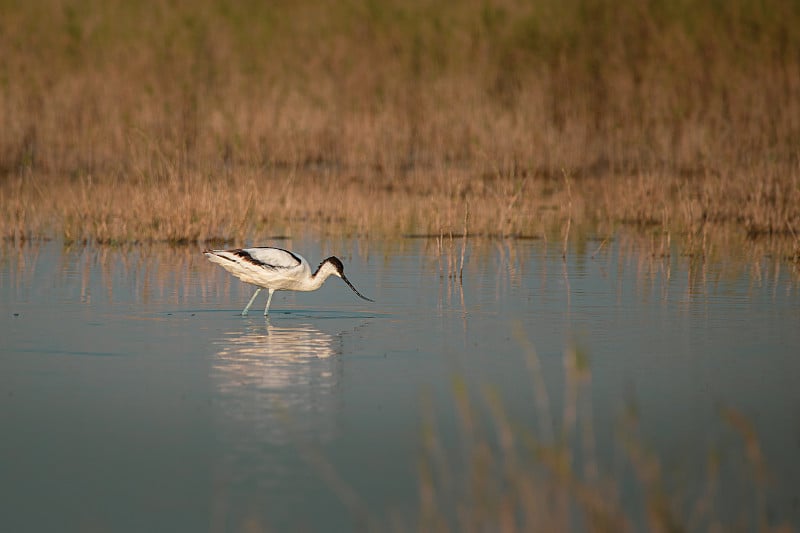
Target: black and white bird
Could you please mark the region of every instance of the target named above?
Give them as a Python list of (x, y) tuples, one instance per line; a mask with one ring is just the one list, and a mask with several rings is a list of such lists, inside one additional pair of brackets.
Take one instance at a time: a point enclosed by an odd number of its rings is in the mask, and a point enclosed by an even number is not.
[(375, 301), (361, 294), (346, 277), (341, 260), (334, 256), (329, 257), (322, 262), (313, 274), (305, 258), (288, 250), (272, 247), (255, 247), (251, 248), (224, 250), (204, 250), (205, 256), (211, 261), (220, 265), (229, 272), (241, 280), (259, 287), (242, 312), (245, 317), (262, 288), (269, 289), (269, 294), (264, 312), (267, 317), (272, 296), (276, 290), (311, 291), (319, 289), (329, 276), (335, 275), (341, 278), (360, 298), (371, 302)]

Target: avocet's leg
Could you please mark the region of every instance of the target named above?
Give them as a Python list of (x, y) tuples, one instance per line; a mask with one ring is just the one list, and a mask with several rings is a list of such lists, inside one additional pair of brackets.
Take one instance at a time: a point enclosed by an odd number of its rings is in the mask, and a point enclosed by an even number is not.
[(268, 311), (272, 297), (275, 291), (274, 289), (269, 289), (269, 294), (265, 308), (264, 312), (264, 316), (268, 316)]
[(257, 296), (261, 290), (261, 287), (258, 287), (256, 291), (253, 295), (241, 314), (243, 316), (247, 316), (248, 312), (249, 309), (255, 300)]

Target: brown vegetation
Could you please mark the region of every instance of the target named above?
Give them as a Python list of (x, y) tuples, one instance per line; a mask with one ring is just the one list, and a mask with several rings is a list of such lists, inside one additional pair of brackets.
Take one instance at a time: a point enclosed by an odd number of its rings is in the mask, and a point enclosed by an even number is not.
[(632, 225), (648, 233), (672, 235), (688, 253), (706, 253), (720, 234), (738, 247), (767, 242), (766, 251), (796, 262), (800, 253), (800, 14), (796, 3), (779, 0), (716, 3), (608, 1), (482, 2), (296, 2), (272, 6), (251, 2), (65, 2), (42, 1), (0, 4), (0, 234), (12, 239), (58, 236), (68, 241), (114, 243), (160, 240), (191, 243), (212, 240), (257, 242), (273, 235), (307, 231), (387, 237), (405, 234), (461, 232), (468, 211), (470, 234), (539, 236), (559, 240), (582, 234), (612, 235), (620, 225)]
[[(454, 380), (453, 395), (458, 426), (457, 450), (447, 446), (437, 426), (434, 406), (427, 405), (424, 429), (424, 453), (419, 466), (420, 503), (418, 521), (414, 528), (396, 529), (437, 532), (460, 531), (559, 531), (622, 532), (643, 530), (658, 532), (700, 531), (755, 531), (781, 533), (795, 531), (793, 526), (770, 517), (766, 507), (767, 467), (754, 426), (742, 413), (721, 405), (718, 412), (729, 431), (727, 446), (736, 451), (727, 459), (711, 448), (703, 472), (697, 472), (698, 497), (686, 499), (670, 479), (672, 474), (658, 455), (643, 442), (636, 406), (632, 401), (615, 431), (620, 449), (612, 468), (598, 459), (597, 430), (592, 418), (592, 373), (587, 351), (571, 344), (564, 352), (564, 378), (561, 402), (551, 401), (541, 374), (541, 363), (521, 324), (515, 324), (515, 336), (523, 346), (535, 396), (528, 420), (513, 420), (506, 412), (499, 389), (486, 386), (477, 391), (461, 379)], [(746, 498), (735, 507), (725, 500), (726, 492), (738, 489), (738, 483), (752, 499)], [(631, 492), (637, 495), (641, 509), (630, 507)], [(722, 481), (724, 471), (733, 472), (737, 481)], [(562, 405), (562, 413), (552, 418), (553, 405)]]

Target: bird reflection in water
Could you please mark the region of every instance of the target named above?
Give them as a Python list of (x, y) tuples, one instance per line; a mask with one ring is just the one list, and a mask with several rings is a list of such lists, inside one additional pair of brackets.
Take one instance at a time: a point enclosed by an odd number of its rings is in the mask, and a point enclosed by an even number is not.
[(337, 388), (340, 358), (334, 356), (341, 352), (339, 336), (327, 333), (310, 324), (293, 324), (289, 326), (275, 326), (267, 319), (259, 324), (227, 333), (219, 341), (220, 348), (213, 360), (212, 374), (217, 396), (217, 404), (221, 409), (221, 423), (237, 427), (228, 427), (228, 435), (238, 433), (243, 437), (273, 444), (285, 444), (292, 437), (291, 432), (314, 433), (310, 438), (326, 440), (333, 432), (334, 413), (337, 403), (333, 396)]
[(336, 434), (341, 403), (338, 398), (341, 369), (341, 336), (320, 330), (312, 324), (292, 322), (286, 326), (274, 326), (268, 318), (223, 334), (217, 342), (219, 349), (213, 358), (211, 372), (215, 432), (223, 453), (216, 457), (214, 469), (215, 491), (212, 514), (215, 522), (224, 523), (234, 517), (245, 517), (258, 524), (264, 513), (271, 514), (279, 511), (269, 506), (276, 492), (291, 490), (291, 484), (303, 462), (297, 455), (297, 450), (308, 444), (330, 442)]

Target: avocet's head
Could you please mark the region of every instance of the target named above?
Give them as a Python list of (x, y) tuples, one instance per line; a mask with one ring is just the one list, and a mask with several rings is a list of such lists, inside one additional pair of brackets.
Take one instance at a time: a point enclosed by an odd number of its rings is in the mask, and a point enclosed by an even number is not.
[(323, 276), (335, 275), (343, 279), (348, 286), (361, 298), (371, 302), (375, 301), (362, 295), (353, 285), (344, 274), (344, 266), (340, 259), (334, 256), (331, 256), (324, 260), (320, 265), (318, 269), (318, 273)]

